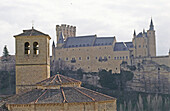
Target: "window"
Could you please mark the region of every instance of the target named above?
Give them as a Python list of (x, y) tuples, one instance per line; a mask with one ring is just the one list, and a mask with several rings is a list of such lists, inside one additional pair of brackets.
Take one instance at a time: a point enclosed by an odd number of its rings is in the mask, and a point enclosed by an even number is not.
[(83, 58), (79, 57), (79, 61), (80, 60)]
[(99, 62), (103, 61), (102, 60), (102, 57), (99, 57)]
[(128, 56), (126, 56), (126, 59), (128, 59)]
[(116, 58), (119, 59), (119, 57)]
[(119, 58), (122, 59), (122, 57)]
[(87, 59), (88, 60), (91, 58), (88, 56)]
[(30, 54), (30, 45), (27, 41), (25, 44), (25, 54)]
[(97, 57), (96, 58), (97, 60)]
[(105, 61), (107, 61), (107, 57), (105, 55), (104, 60)]
[(68, 61), (68, 57), (67, 56), (65, 60)]
[(139, 45), (139, 48), (141, 48), (141, 45)]
[(74, 58), (72, 58), (71, 63), (76, 63), (76, 59)]
[(39, 46), (37, 42), (34, 42), (33, 45), (34, 54), (37, 55), (39, 54)]
[(116, 60), (116, 57), (114, 57), (114, 60)]

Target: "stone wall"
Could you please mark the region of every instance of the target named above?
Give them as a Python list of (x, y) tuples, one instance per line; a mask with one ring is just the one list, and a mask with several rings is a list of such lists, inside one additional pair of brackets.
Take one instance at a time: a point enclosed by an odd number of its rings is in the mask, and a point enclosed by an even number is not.
[[(129, 51), (113, 51), (113, 47), (112, 45), (110, 46), (104, 46), (88, 47), (62, 48), (56, 48), (55, 53), (55, 57), (52, 57), (52, 61), (57, 62), (58, 62), (58, 64), (59, 68), (63, 69), (65, 68), (61, 65), (64, 64), (68, 67), (74, 70), (76, 70), (80, 68), (84, 70), (86, 72), (98, 72), (98, 71), (103, 69), (108, 70), (106, 71), (112, 70), (113, 73), (119, 73), (120, 71), (120, 64), (121, 64), (123, 60), (129, 62)], [(114, 58), (119, 58), (121, 57), (123, 59), (116, 59)], [(74, 57), (74, 59), (76, 60), (72, 61)]]

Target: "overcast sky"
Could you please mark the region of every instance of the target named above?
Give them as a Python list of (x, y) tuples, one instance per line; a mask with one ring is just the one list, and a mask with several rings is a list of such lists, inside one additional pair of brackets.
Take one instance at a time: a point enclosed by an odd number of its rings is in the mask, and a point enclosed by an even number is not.
[(152, 16), (156, 32), (157, 55), (167, 55), (170, 47), (170, 0), (0, 0), (0, 55), (2, 55), (3, 48), (6, 44), (10, 54), (15, 54), (15, 41), (13, 35), (19, 34), (25, 29), (30, 29), (32, 26), (32, 21), (34, 21), (34, 28), (47, 34), (51, 35), (51, 44), (54, 39), (56, 42), (56, 38), (55, 25), (67, 24), (71, 25), (76, 26), (77, 30), (77, 35), (89, 35), (96, 34), (100, 37), (111, 37), (116, 36), (117, 41), (131, 41), (134, 29), (135, 29), (137, 34), (143, 30), (143, 29), (148, 30), (150, 22)]

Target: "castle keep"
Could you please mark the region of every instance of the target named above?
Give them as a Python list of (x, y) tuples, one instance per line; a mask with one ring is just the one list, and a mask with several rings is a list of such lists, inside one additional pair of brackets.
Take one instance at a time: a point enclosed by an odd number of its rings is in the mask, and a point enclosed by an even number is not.
[[(55, 67), (56, 64), (60, 69), (71, 69), (73, 70), (82, 69), (86, 72), (97, 72), (102, 69), (108, 70), (112, 70), (113, 73), (119, 73), (120, 71), (120, 64), (124, 61), (131, 65), (137, 61), (139, 61), (145, 59), (151, 59), (156, 62), (159, 62), (159, 64), (164, 64), (168, 66), (170, 66), (170, 62), (166, 62), (170, 60), (169, 54), (168, 56), (158, 57), (156, 55), (156, 40), (154, 26), (152, 19), (151, 20), (150, 25), (148, 30), (146, 31), (144, 30), (137, 34), (134, 30), (132, 41), (126, 42), (120, 42), (116, 41), (116, 37), (97, 37), (97, 35), (79, 36), (64, 37), (64, 33), (66, 33), (61, 30), (59, 32), (57, 29), (57, 46), (53, 41), (52, 50), (52, 63)], [(57, 24), (57, 28), (59, 27)]]

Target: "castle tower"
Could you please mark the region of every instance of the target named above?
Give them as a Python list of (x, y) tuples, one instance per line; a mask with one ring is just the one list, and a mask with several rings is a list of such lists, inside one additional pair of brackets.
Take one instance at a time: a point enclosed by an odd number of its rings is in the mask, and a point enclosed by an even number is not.
[(57, 47), (61, 48), (63, 46), (64, 42), (64, 37), (62, 32), (59, 32), (59, 38), (58, 36), (59, 39), (57, 43)]
[(16, 88), (16, 92), (17, 94), (31, 89), (34, 88), (35, 83), (41, 81), (50, 77), (50, 61), (49, 50), (50, 36), (34, 29), (33, 27), (32, 29), (28, 30), (23, 30), (23, 33), (13, 36), (15, 37), (16, 47)]
[(134, 47), (135, 45), (135, 51), (134, 49), (135, 53), (134, 51), (135, 55), (134, 54), (135, 58), (137, 56), (137, 52), (136, 41), (136, 31), (134, 29), (133, 40), (132, 40)]
[(56, 24), (56, 29), (57, 43), (59, 40), (60, 32), (62, 32), (64, 37), (64, 41), (69, 37), (75, 37), (76, 35), (76, 28), (77, 27), (68, 25), (64, 24), (61, 24), (61, 26), (57, 25)]
[(155, 33), (154, 27), (152, 19), (151, 20), (149, 30), (147, 31), (147, 35), (148, 39), (147, 43), (148, 55), (149, 57), (156, 56), (156, 46)]

